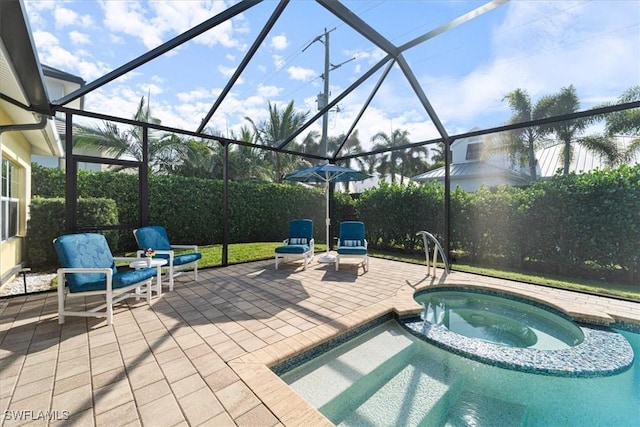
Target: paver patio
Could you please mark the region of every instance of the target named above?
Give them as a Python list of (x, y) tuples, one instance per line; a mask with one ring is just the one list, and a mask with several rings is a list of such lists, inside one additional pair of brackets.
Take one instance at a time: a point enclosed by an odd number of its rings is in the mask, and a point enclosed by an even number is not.
[[(200, 281), (194, 282), (190, 274), (178, 278), (173, 292), (165, 292), (148, 307), (143, 300), (131, 300), (116, 307), (113, 327), (108, 327), (103, 319), (68, 317), (64, 325), (58, 325), (56, 292), (50, 292), (0, 300), (0, 403), (4, 415), (2, 425), (159, 426), (191, 425), (290, 426), (311, 426), (332, 425), (317, 410), (309, 405), (274, 374), (268, 367), (393, 310), (400, 314), (416, 312), (421, 308), (411, 298), (416, 290), (441, 284), (495, 287), (507, 292), (514, 292), (552, 304), (579, 319), (608, 323), (620, 320), (640, 324), (640, 304), (636, 303), (455, 272), (442, 279), (429, 277), (425, 266), (372, 258), (368, 274), (354, 265), (346, 265), (336, 272), (333, 266), (314, 262), (303, 272), (300, 263), (284, 264), (276, 271), (272, 260), (198, 271)], [(44, 419), (49, 416), (57, 419), (49, 422)]]

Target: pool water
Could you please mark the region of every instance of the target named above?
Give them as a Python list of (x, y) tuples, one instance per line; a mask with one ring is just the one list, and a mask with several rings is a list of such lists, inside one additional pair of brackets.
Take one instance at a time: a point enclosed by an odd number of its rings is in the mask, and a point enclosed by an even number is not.
[(484, 293), (450, 290), (437, 290), (418, 293), (414, 299), (424, 307), (422, 319), (436, 325), (442, 326), (451, 331), (470, 338), (478, 339), (495, 344), (521, 348), (534, 348), (544, 350), (556, 350), (572, 347), (582, 342), (584, 338), (582, 331), (576, 324), (550, 311), (534, 305), (510, 299)]
[[(366, 332), (331, 350), (281, 375), (282, 379), (335, 424), (342, 426), (559, 426), (638, 426), (640, 418), (640, 368), (637, 360), (624, 372), (609, 376), (589, 378), (556, 377), (502, 369), (459, 356), (423, 341), (409, 333), (394, 319)], [(640, 355), (640, 333), (618, 331), (629, 341), (635, 353)]]

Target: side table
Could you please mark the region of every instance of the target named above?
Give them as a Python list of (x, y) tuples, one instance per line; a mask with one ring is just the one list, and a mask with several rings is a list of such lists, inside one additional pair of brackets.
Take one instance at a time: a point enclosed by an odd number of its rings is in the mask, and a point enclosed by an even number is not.
[(138, 269), (155, 267), (157, 270), (157, 275), (156, 286), (149, 286), (149, 292), (156, 291), (156, 295), (159, 296), (162, 294), (162, 286), (161, 267), (167, 264), (169, 262), (165, 259), (159, 258), (154, 259), (134, 261), (129, 264), (130, 268), (138, 270)]

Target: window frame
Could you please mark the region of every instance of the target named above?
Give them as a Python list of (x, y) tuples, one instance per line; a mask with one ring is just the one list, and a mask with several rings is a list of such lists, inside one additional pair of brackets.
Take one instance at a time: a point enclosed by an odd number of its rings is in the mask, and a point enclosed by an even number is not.
[(5, 241), (19, 234), (20, 216), (19, 182), (18, 177), (17, 165), (7, 159), (3, 158), (2, 163), (0, 201), (0, 241)]

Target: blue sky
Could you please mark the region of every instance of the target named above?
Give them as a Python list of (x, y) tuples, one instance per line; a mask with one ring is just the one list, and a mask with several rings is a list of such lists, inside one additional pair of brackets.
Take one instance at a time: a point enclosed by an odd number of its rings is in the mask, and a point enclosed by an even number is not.
[[(573, 83), (585, 108), (615, 99), (625, 90), (640, 83), (640, 0), (585, 1), (531, 1), (513, 0), (404, 52), (405, 57), (449, 135), (504, 124), (511, 114), (502, 97), (518, 87), (527, 90), (534, 101)], [(293, 99), (298, 110), (316, 114), (316, 98), (323, 86), (324, 45), (312, 41), (326, 30), (330, 30), (330, 63), (343, 65), (329, 73), (331, 100), (384, 56), (382, 51), (315, 2), (304, 0), (292, 0), (208, 126), (225, 135), (248, 123), (247, 116), (258, 122), (266, 117), (268, 101), (282, 108)], [(82, 1), (24, 0), (41, 63), (75, 74), (90, 82), (228, 8), (232, 1), (130, 1), (126, 0)], [(278, 3), (266, 0), (242, 14), (85, 97), (85, 109), (131, 119), (142, 96), (150, 96), (152, 114), (168, 126), (195, 130), (244, 56)], [(357, 1), (344, 1), (346, 6), (397, 47), (485, 4), (479, 1)], [(373, 134), (398, 129), (408, 130), (412, 140), (419, 141), (438, 137), (436, 130), (398, 67), (393, 68), (356, 128), (365, 147)], [(380, 76), (379, 72), (339, 103), (339, 110), (329, 113), (328, 135), (347, 132)], [(311, 128), (320, 132), (320, 120)]]

